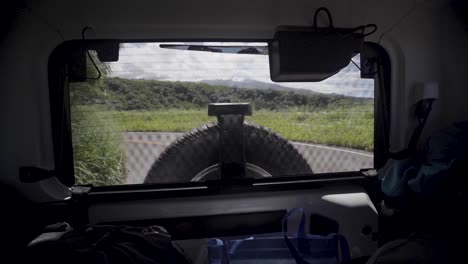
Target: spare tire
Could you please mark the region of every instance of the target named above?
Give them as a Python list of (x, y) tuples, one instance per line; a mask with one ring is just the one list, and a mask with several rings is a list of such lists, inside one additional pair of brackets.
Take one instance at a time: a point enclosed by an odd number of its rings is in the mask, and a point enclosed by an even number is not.
[[(165, 150), (153, 164), (145, 179), (145, 183), (152, 183), (190, 181), (200, 172), (209, 167), (218, 164), (219, 160), (219, 128), (217, 123), (209, 123), (184, 135), (167, 147)], [(313, 173), (307, 162), (303, 157), (286, 139), (274, 132), (264, 127), (245, 122), (243, 131), (244, 135), (246, 162), (258, 166), (273, 176), (292, 176), (300, 174), (309, 174)]]

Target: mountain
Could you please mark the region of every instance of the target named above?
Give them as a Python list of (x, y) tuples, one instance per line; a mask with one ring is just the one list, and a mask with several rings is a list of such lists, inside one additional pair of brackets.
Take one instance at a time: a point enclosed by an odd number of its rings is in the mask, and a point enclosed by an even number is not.
[(271, 90), (288, 91), (292, 91), (296, 93), (305, 94), (320, 94), (320, 93), (304, 89), (287, 87), (283, 86), (273, 83), (268, 83), (255, 80), (251, 79), (247, 79), (242, 81), (230, 80), (222, 80), (219, 79), (215, 80), (203, 80), (199, 82), (205, 83), (210, 85), (223, 86), (242, 88), (250, 89)]

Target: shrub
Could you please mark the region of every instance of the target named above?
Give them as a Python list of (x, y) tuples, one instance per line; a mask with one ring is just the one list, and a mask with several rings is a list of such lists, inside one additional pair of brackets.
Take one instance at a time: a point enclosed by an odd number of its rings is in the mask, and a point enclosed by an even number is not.
[(306, 112), (297, 112), (295, 116), (295, 118), (298, 122), (302, 122), (306, 121), (309, 117), (309, 114)]
[(76, 182), (78, 184), (109, 185), (121, 184), (125, 182), (127, 173), (125, 155), (122, 145), (122, 138), (120, 133), (111, 133), (118, 130), (115, 124), (108, 120), (101, 118), (95, 110), (90, 107), (80, 106), (74, 105), (71, 110), (72, 124), (72, 135), (74, 162), (74, 170)]

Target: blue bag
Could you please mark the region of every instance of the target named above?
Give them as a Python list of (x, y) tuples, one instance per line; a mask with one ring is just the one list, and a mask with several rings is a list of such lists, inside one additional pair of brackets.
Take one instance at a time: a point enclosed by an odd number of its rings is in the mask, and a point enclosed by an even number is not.
[[(350, 256), (348, 244), (344, 237), (337, 234), (331, 234), (327, 236), (313, 235), (306, 234), (305, 229), (305, 221), (306, 217), (303, 208), (293, 208), (284, 216), (282, 224), (283, 237), (266, 237), (250, 238), (238, 240), (227, 240), (213, 239), (208, 242), (208, 252), (209, 264), (304, 264), (327, 263), (334, 264), (344, 262), (350, 260)], [(288, 218), (296, 212), (300, 212), (302, 214), (296, 235), (291, 237), (287, 235), (287, 228)]]

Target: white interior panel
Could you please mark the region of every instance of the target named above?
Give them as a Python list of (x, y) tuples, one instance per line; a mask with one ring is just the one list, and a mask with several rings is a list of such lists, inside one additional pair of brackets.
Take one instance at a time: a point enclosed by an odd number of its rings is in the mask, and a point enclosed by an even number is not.
[[(462, 24), (450, 6), (450, 1), (435, 0), (419, 1), (369, 1), (363, 0), (345, 1), (276, 1), (272, 0), (244, 1), (227, 1), (221, 4), (217, 1), (138, 1), (126, 2), (104, 1), (29, 1), (0, 45), (0, 68), (3, 73), (3, 85), (0, 91), (0, 119), (6, 120), (0, 134), (0, 173), (2, 182), (19, 185), (18, 168), (22, 166), (34, 166), (46, 169), (54, 168), (51, 133), (47, 72), (48, 58), (54, 48), (64, 41), (81, 38), (81, 30), (88, 25), (95, 28), (87, 33), (87, 38), (147, 39), (168, 38), (271, 38), (277, 25), (311, 25), (314, 10), (323, 5), (331, 10), (336, 26), (351, 27), (374, 22), (380, 29), (368, 39), (379, 43), (390, 53), (392, 67), (391, 147), (394, 151), (405, 147), (416, 121), (411, 116), (412, 109), (411, 90), (420, 82), (438, 82), (440, 87), (440, 97), (434, 106), (434, 113), (427, 125), (427, 134), (450, 123), (468, 117), (468, 108), (465, 102), (467, 77), (468, 39)], [(28, 196), (35, 200), (35, 194), (28, 191)]]
[(362, 187), (347, 186), (335, 187), (296, 191), (249, 193), (227, 195), (178, 198), (165, 199), (99, 203), (91, 206), (89, 210), (89, 219), (90, 223), (118, 221), (127, 221), (196, 216), (258, 212), (278, 210), (288, 210), (292, 208), (304, 208), (308, 217), (313, 212), (332, 219), (339, 223), (340, 231), (347, 239), (354, 256), (369, 255), (377, 248), (377, 241), (373, 241), (371, 236), (366, 236), (361, 233), (363, 226), (370, 226), (373, 232), (378, 232), (378, 218), (376, 210)]

